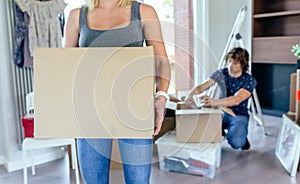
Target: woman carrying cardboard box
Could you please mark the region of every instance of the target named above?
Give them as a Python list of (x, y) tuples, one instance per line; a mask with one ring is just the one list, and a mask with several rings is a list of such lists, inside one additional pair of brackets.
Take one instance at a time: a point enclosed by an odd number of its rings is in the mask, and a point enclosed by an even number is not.
[(249, 118), (247, 104), (248, 106), (248, 100), (251, 96), (251, 94), (257, 83), (253, 76), (247, 73), (249, 66), (249, 56), (248, 52), (244, 49), (240, 48), (234, 48), (224, 57), (228, 63), (228, 68), (220, 69), (214, 72), (207, 81), (199, 85), (192, 90), (187, 97), (185, 101), (188, 106), (193, 107), (195, 106), (193, 96), (202, 92), (208, 89), (213, 85), (217, 83), (220, 90), (220, 95), (219, 99), (213, 99), (209, 96), (205, 95), (200, 97), (201, 101), (204, 106), (221, 106), (230, 108), (234, 112), (236, 116), (234, 117), (228, 113), (224, 112), (222, 123), (222, 132), (224, 132), (224, 129), (228, 129), (226, 137), (228, 141), (232, 148), (236, 149), (249, 150), (250, 148), (250, 144), (247, 138), (248, 130), (248, 124)]
[[(163, 41), (160, 24), (155, 10), (150, 6), (129, 0), (89, 0), (89, 6), (73, 10), (70, 14), (65, 29), (65, 47), (143, 47), (144, 40), (147, 46), (153, 46), (155, 57), (156, 81), (157, 90), (156, 97), (154, 102), (156, 115), (156, 127), (154, 131), (154, 136), (159, 133), (164, 117), (164, 107), (169, 97), (166, 93), (169, 85), (170, 72), (170, 68)], [(109, 171), (112, 143), (112, 139), (78, 139), (77, 143), (80, 168), (85, 183), (109, 183)], [(152, 161), (152, 139), (118, 139), (120, 154), (122, 159), (125, 179), (126, 183), (135, 184), (144, 184), (149, 183)]]

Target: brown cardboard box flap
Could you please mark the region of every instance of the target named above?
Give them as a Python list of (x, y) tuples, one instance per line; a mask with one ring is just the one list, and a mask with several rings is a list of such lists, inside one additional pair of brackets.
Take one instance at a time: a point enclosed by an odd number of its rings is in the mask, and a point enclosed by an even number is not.
[(35, 138), (44, 138), (77, 137), (102, 138), (152, 138), (154, 123), (153, 95), (154, 89), (154, 60), (152, 47), (126, 48), (36, 48), (34, 51), (34, 68), (35, 118)]
[(223, 111), (229, 114), (234, 117), (236, 117), (236, 115), (233, 111), (233, 110), (227, 107), (220, 107)]

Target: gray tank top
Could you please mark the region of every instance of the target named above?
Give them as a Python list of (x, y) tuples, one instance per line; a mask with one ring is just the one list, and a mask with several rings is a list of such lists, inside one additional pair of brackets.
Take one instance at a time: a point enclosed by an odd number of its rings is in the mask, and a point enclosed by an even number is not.
[(80, 10), (80, 18), (79, 23), (80, 27), (79, 34), (80, 32), (79, 41), (79, 47), (143, 47), (144, 37), (140, 15), (140, 3), (133, 1), (131, 8), (131, 20), (129, 25), (125, 27), (115, 29), (107, 30), (100, 30), (90, 29), (87, 24), (87, 17), (88, 7), (82, 7)]

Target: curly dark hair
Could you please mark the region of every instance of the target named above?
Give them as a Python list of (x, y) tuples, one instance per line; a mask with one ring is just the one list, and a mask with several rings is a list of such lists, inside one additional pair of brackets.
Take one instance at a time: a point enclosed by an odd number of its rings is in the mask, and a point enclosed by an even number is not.
[(247, 72), (249, 67), (249, 54), (247, 50), (239, 47), (235, 48), (234, 48), (225, 56), (225, 60), (228, 62), (231, 58), (232, 59), (239, 62), (241, 65), (243, 72)]

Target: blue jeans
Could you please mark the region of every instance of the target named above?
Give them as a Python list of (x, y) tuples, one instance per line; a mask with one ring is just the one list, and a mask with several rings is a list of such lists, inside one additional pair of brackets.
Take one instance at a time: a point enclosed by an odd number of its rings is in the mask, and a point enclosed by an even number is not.
[(225, 130), (223, 129), (228, 129), (228, 131), (226, 137), (228, 142), (231, 146), (232, 148), (237, 149), (241, 148), (244, 144), (245, 144), (248, 132), (248, 124), (249, 118), (248, 116), (238, 115), (235, 117), (232, 116), (226, 113), (223, 114), (222, 129)]
[[(86, 184), (109, 184), (109, 176), (110, 162), (112, 146), (112, 139), (77, 139), (77, 145), (79, 164), (83, 179)], [(150, 181), (150, 177), (152, 162), (152, 147), (153, 139), (118, 139), (118, 144), (123, 166), (124, 175), (126, 184), (148, 184)]]

